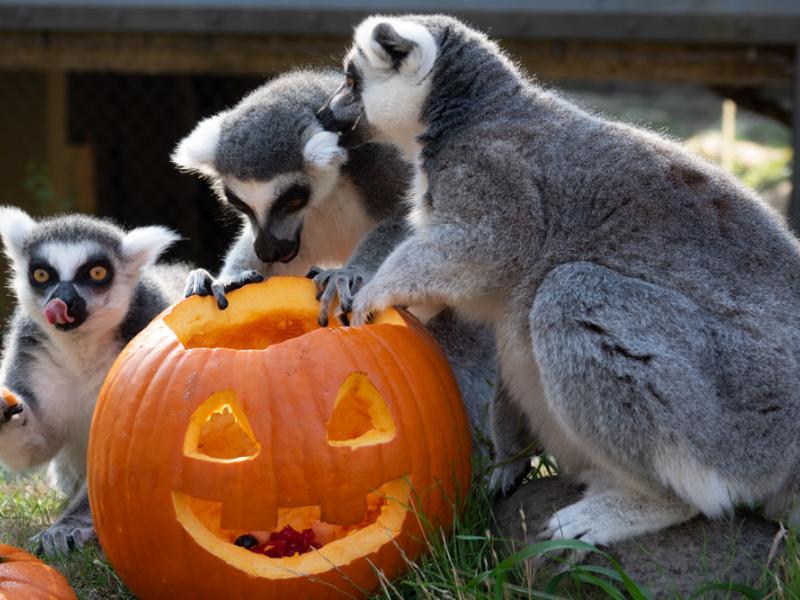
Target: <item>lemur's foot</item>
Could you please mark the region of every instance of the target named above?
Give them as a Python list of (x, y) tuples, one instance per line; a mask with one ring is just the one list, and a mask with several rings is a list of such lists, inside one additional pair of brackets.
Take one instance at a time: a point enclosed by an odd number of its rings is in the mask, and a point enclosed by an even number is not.
[(0, 388), (0, 425), (8, 422), (16, 415), (21, 414), (24, 410), (24, 406), (20, 400), (9, 390), (5, 388)]
[(349, 314), (352, 309), (354, 296), (364, 284), (365, 278), (361, 272), (353, 268), (330, 269), (323, 269), (316, 267), (312, 267), (307, 274), (307, 277), (313, 279), (317, 289), (317, 298), (320, 302), (320, 309), (318, 321), (321, 326), (327, 326), (329, 321), (329, 311), (334, 298), (338, 296), (339, 304), (335, 317), (344, 325), (349, 325)]
[(531, 468), (531, 458), (528, 456), (517, 458), (512, 458), (501, 462), (493, 469), (489, 483), (489, 489), (491, 493), (507, 497), (517, 490), (530, 472)]
[(688, 520), (697, 514), (696, 510), (676, 498), (647, 496), (619, 488), (593, 493), (590, 488), (585, 497), (579, 501), (557, 511), (537, 537), (544, 540), (575, 539), (597, 546), (603, 546), (668, 527)]
[(32, 542), (37, 554), (51, 555), (80, 549), (97, 538), (91, 517), (80, 515), (70, 515), (60, 520), (44, 531), (32, 538)]
[(207, 271), (203, 269), (195, 269), (189, 275), (185, 292), (185, 297), (189, 297), (194, 295), (205, 296), (211, 295), (215, 298), (217, 305), (220, 310), (226, 309), (228, 305), (226, 294), (249, 284), (261, 282), (264, 278), (260, 273), (250, 270), (241, 272), (232, 277), (216, 279)]

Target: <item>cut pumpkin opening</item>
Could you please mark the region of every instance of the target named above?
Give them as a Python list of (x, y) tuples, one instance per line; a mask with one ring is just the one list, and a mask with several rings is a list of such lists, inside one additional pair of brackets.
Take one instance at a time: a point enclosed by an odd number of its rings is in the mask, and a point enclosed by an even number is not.
[[(260, 350), (321, 328), (317, 321), (319, 306), (313, 281), (305, 278), (275, 276), (261, 283), (248, 285), (227, 295), (229, 306), (224, 310), (219, 310), (213, 297), (193, 296), (176, 305), (163, 319), (185, 348), (225, 348), (237, 350)], [(405, 321), (395, 309), (389, 309), (377, 318), (375, 322), (406, 326)], [(337, 319), (331, 318), (330, 327), (338, 326)]]
[(339, 388), (332, 415), (327, 425), (328, 445), (354, 449), (365, 446), (386, 443), (395, 437), (396, 427), (386, 403), (377, 389), (364, 373), (351, 373)]
[(211, 461), (228, 462), (252, 459), (260, 453), (260, 445), (256, 440), (247, 418), (239, 404), (234, 391), (222, 391), (214, 394), (197, 409), (190, 419), (184, 443), (184, 455)]

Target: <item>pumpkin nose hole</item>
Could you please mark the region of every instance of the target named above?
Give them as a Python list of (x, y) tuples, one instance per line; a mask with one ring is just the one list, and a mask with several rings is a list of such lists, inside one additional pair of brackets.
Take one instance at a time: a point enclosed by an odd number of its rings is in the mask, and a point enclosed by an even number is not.
[(386, 403), (378, 390), (363, 373), (352, 373), (346, 379), (338, 391), (333, 413), (327, 424), (327, 438), (329, 445), (336, 447), (347, 447), (354, 449), (361, 447), (386, 443), (395, 437), (396, 427)]
[(197, 409), (191, 418), (184, 445), (184, 455), (211, 461), (228, 462), (253, 458), (259, 454), (260, 446), (254, 436), (246, 417), (233, 392), (226, 391), (216, 393)]

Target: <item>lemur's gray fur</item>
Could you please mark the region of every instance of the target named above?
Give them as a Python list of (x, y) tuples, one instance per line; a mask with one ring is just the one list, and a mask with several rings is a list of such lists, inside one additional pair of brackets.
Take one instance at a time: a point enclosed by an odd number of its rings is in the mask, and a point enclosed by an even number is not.
[[(315, 265), (333, 267), (347, 263), (343, 268), (312, 270), (322, 299), (320, 323), (327, 324), (329, 308), (338, 293), (340, 303), (339, 318), (349, 310), (353, 292), (374, 273), (385, 257), (408, 234), (406, 196), (412, 169), (390, 145), (358, 144), (345, 150), (336, 135), (324, 131), (316, 114), (326, 98), (342, 85), (343, 78), (334, 71), (297, 71), (272, 80), (248, 95), (234, 108), (203, 121), (178, 147), (172, 158), (180, 168), (201, 173), (211, 179), (222, 200), (244, 213), (242, 233), (228, 254), (218, 281), (202, 270), (191, 275), (187, 294), (214, 294), (221, 308), (226, 307), (225, 291), (274, 274), (304, 275)], [(493, 342), (488, 330), (466, 325), (445, 309), (426, 324), (448, 356), (458, 380), (473, 427), (482, 431), (495, 373)], [(530, 462), (523, 456), (516, 477), (527, 472)], [(292, 193), (302, 197), (294, 209), (286, 210)], [(520, 436), (520, 449), (529, 445), (524, 431)]]
[(89, 428), (96, 399), (108, 369), (125, 344), (180, 294), (189, 269), (178, 265), (154, 265), (159, 255), (179, 237), (163, 227), (143, 227), (126, 232), (107, 221), (76, 215), (51, 218), (36, 222), (24, 212), (12, 207), (0, 207), (0, 235), (14, 275), (9, 283), (18, 304), (5, 333), (0, 372), (0, 387), (11, 391), (21, 403), (9, 411), (7, 402), (0, 397), (0, 464), (17, 472), (49, 463), (50, 482), (72, 500), (66, 510), (53, 525), (35, 538), (42, 551), (49, 554), (81, 546), (95, 537), (86, 488), (86, 456)]
[(545, 446), (566, 470), (581, 473), (589, 483), (585, 499), (556, 513), (541, 536), (606, 544), (688, 519), (697, 512), (717, 517), (740, 503), (765, 502), (768, 509), (797, 507), (800, 475), (800, 247), (780, 218), (730, 174), (655, 134), (588, 113), (525, 78), (487, 37), (446, 16), (372, 17), (360, 25), (345, 64), (351, 79), (327, 104), (328, 119), (344, 129), (356, 102), (373, 140), (392, 140), (417, 164), (413, 234), (398, 246), (355, 297), (351, 319), (356, 325), (389, 304), (445, 303), (495, 329), (503, 382)]

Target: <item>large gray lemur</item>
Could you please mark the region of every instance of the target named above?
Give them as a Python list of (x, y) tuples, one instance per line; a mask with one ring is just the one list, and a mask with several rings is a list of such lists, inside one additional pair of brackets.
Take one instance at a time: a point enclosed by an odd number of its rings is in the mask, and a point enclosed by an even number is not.
[(63, 216), (36, 221), (18, 208), (0, 206), (0, 235), (13, 272), (10, 284), (18, 305), (5, 332), (0, 370), (0, 387), (5, 387), (19, 400), (16, 404), (0, 398), (0, 464), (13, 471), (24, 470), (47, 464), (53, 485), (70, 497), (70, 505), (54, 524), (35, 538), (47, 554), (82, 546), (95, 537), (86, 486), (86, 455), (90, 426), (97, 396), (107, 373), (122, 348), (161, 311), (180, 297), (189, 268), (181, 264), (155, 264), (160, 254), (180, 237), (176, 233), (159, 226), (137, 228), (127, 232), (107, 221), (80, 215)]
[[(176, 148), (172, 159), (180, 168), (209, 178), (221, 201), (242, 213), (242, 232), (228, 253), (218, 280), (203, 270), (191, 275), (187, 294), (215, 295), (220, 308), (227, 306), (225, 292), (260, 278), (278, 274), (305, 275), (313, 266), (346, 266), (330, 270), (316, 269), (313, 273), (322, 297), (321, 323), (327, 323), (328, 309), (337, 294), (345, 313), (355, 290), (375, 272), (384, 258), (408, 233), (406, 196), (412, 170), (390, 145), (368, 144), (349, 149), (340, 145), (338, 136), (324, 130), (316, 115), (326, 98), (342, 85), (344, 78), (332, 71), (297, 71), (274, 79), (249, 94), (236, 107), (202, 121)], [(426, 324), (445, 351), (456, 374), (473, 427), (481, 431), (495, 373), (494, 343), (488, 331), (462, 322), (446, 309)], [(516, 479), (525, 473), (530, 462), (524, 456), (517, 460)], [(523, 430), (517, 436), (520, 451), (529, 443)], [(351, 130), (349, 138), (356, 145), (357, 131)]]
[(717, 517), (737, 505), (764, 502), (769, 513), (779, 515), (796, 510), (800, 480), (800, 247), (780, 218), (730, 174), (669, 141), (641, 129), (595, 116), (531, 82), (483, 35), (446, 16), (370, 17), (356, 29), (354, 46), (345, 61), (348, 84), (331, 99), (322, 118), (340, 131), (357, 122), (375, 140), (396, 143), (416, 166), (413, 233), (397, 246), (355, 298), (351, 318), (356, 325), (387, 305), (441, 302), (493, 326), (497, 340), (502, 383), (543, 444), (566, 470), (581, 474), (589, 484), (583, 500), (556, 512), (541, 535), (604, 544), (687, 520), (698, 512)]

